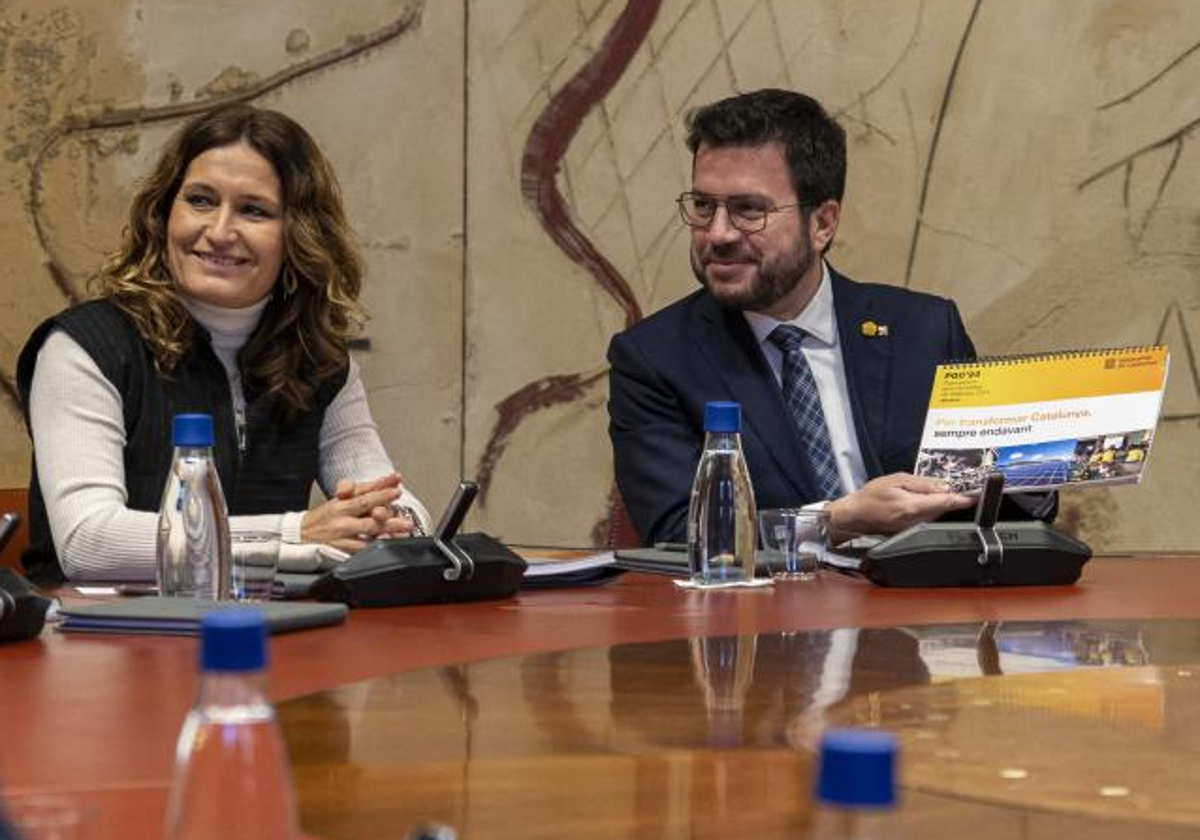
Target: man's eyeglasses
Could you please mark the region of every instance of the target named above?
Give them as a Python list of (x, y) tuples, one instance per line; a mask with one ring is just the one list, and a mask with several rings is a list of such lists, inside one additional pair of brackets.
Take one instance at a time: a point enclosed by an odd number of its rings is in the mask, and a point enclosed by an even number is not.
[(684, 192), (677, 199), (681, 217), (688, 226), (695, 228), (706, 228), (711, 224), (719, 207), (724, 206), (731, 225), (742, 233), (756, 233), (765, 229), (770, 214), (796, 208), (811, 208), (813, 204), (802, 202), (786, 205), (768, 206), (761, 199), (750, 196), (731, 196), (723, 198), (696, 192)]

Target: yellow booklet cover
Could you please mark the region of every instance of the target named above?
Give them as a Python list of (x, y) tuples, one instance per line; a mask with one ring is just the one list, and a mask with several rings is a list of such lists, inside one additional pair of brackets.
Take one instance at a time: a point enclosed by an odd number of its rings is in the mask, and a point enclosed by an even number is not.
[(986, 359), (975, 362), (940, 365), (936, 372), (915, 473), (943, 478), (959, 491), (978, 491), (989, 472), (1000, 471), (1005, 475), (1005, 492), (1049, 488), (1082, 483), (1136, 483), (1144, 473), (1160, 411), (1169, 365), (1167, 347), (1150, 346)]

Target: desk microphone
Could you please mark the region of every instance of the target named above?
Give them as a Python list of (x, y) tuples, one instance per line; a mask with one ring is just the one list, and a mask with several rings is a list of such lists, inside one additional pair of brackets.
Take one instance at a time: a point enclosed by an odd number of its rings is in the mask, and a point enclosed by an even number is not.
[[(25, 640), (37, 636), (43, 628), (46, 613), (51, 602), (19, 574), (10, 569), (0, 567), (0, 642)], [(0, 551), (8, 543), (20, 525), (21, 519), (18, 514), (10, 512), (0, 516)]]
[(43, 628), (46, 613), (51, 603), (50, 599), (41, 594), (39, 590), (14, 571), (6, 568), (0, 568), (0, 643), (29, 639), (37, 636)]
[(453, 602), (513, 597), (520, 585), (527, 564), (503, 544), (484, 533), (458, 534), (459, 530), (478, 490), (474, 481), (461, 481), (431, 536), (400, 539), (376, 539), (352, 557), (318, 578), (308, 592), (319, 600), (344, 602), (353, 607), (378, 607), (430, 603)]
[(915, 525), (887, 539), (868, 550), (860, 568), (863, 574), (874, 583), (886, 586), (911, 587), (1042, 585), (1075, 584), (1092, 553), (1086, 544), (1039, 521), (1000, 522), (998, 517), (1004, 482), (1004, 475), (997, 470), (988, 476), (977, 507), (974, 522), (934, 522)]

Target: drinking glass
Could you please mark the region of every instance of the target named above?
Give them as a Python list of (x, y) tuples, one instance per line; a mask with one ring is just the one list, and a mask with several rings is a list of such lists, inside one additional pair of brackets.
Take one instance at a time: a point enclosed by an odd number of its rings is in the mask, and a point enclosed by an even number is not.
[(232, 583), (233, 599), (240, 601), (266, 601), (270, 599), (279, 559), (281, 537), (278, 530), (261, 529), (238, 530), (231, 534), (232, 560)]
[(819, 564), (824, 557), (827, 542), (828, 524), (828, 513), (823, 510), (792, 508), (762, 510), (759, 514), (759, 528), (763, 546), (762, 558), (770, 575), (778, 580), (810, 580), (815, 578)]

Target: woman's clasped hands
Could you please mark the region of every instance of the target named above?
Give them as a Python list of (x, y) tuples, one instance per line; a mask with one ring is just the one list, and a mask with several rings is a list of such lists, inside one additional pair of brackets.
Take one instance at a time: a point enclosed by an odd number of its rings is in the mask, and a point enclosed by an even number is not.
[(382, 537), (411, 536), (417, 524), (407, 515), (399, 512), (392, 505), (402, 496), (402, 479), (398, 473), (391, 473), (361, 484), (345, 478), (337, 483), (334, 496), (323, 504), (310, 510), (305, 514), (301, 524), (301, 539), (307, 543), (321, 543), (352, 554), (362, 549), (374, 539)]

